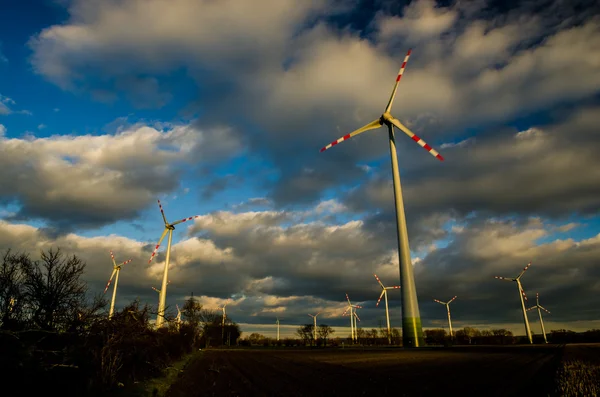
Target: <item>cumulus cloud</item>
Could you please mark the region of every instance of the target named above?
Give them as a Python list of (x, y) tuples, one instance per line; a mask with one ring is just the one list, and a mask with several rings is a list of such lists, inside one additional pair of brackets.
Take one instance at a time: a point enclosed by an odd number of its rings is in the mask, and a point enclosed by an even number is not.
[[(207, 233), (202, 237), (192, 237), (174, 242), (169, 273), (169, 304), (181, 303), (192, 291), (208, 307), (219, 306), (228, 300), (229, 314), (238, 322), (264, 323), (277, 316), (300, 325), (307, 313), (323, 311), (322, 318), (332, 325), (346, 325), (342, 316), (346, 292), (354, 302), (364, 306), (360, 314), (365, 327), (375, 326), (384, 313), (374, 306), (380, 288), (372, 276), (375, 272), (386, 284), (393, 285), (399, 282), (397, 253), (393, 244), (358, 221), (332, 226), (317, 222), (295, 225), (275, 224), (276, 214), (266, 212), (230, 215), (225, 223), (215, 221), (224, 214), (201, 217), (190, 230), (200, 227)], [(517, 289), (493, 279), (494, 274), (514, 278), (528, 261), (534, 262), (523, 278), (523, 285), (530, 296), (539, 291), (546, 307), (554, 312), (550, 321), (562, 324), (595, 320), (598, 291), (597, 259), (600, 255), (600, 235), (580, 241), (567, 239), (538, 244), (538, 240), (549, 237), (557, 227), (543, 218), (529, 218), (521, 221), (501, 219), (487, 220), (476, 216), (449, 231), (447, 247), (428, 249), (415, 264), (415, 277), (425, 327), (434, 326), (441, 315), (432, 300), (459, 295), (452, 312), (457, 326), (519, 324)], [(81, 255), (88, 263), (86, 279), (93, 291), (101, 291), (110, 272), (108, 250), (113, 249), (119, 258), (134, 260), (121, 274), (119, 305), (136, 297), (154, 304), (156, 297), (150, 287), (160, 284), (164, 262), (164, 246), (152, 265), (146, 264), (153, 245), (114, 235), (88, 238), (72, 234), (53, 237), (34, 227), (1, 222), (0, 248), (34, 251), (60, 245), (66, 253)], [(390, 296), (392, 313), (398, 326), (400, 296)]]
[[(122, 81), (157, 78), (184, 66), (205, 89), (221, 87), (202, 104), (215, 119), (229, 117), (233, 108), (260, 127), (260, 133), (248, 135), (250, 147), (272, 161), (281, 174), (269, 196), (278, 205), (301, 201), (314, 203), (326, 188), (351, 184), (363, 175), (356, 162), (380, 157), (388, 151), (382, 140), (358, 138), (356, 143), (345, 143), (345, 148), (318, 156), (317, 149), (339, 136), (379, 116), (405, 51), (414, 39), (421, 42), (413, 54), (396, 103), (397, 115), (435, 144), (444, 129), (447, 139), (469, 123), (505, 122), (526, 112), (591, 97), (600, 89), (598, 54), (600, 21), (589, 6), (583, 14), (573, 5), (556, 1), (537, 14), (528, 4), (507, 13), (489, 17), (485, 2), (467, 6), (459, 2), (443, 7), (432, 1), (414, 1), (399, 15), (379, 13), (371, 25), (376, 34), (368, 39), (350, 30), (340, 31), (327, 22), (328, 17), (354, 9), (326, 1), (304, 2), (301, 6), (284, 0), (258, 14), (247, 12), (257, 6), (254, 2), (193, 2), (186, 0), (168, 2), (114, 1), (72, 1), (69, 21), (45, 29), (32, 39), (33, 64), (37, 72), (64, 88), (85, 87), (92, 91), (99, 85), (108, 90), (148, 91), (123, 85)], [(104, 76), (98, 82), (86, 76)], [(285, 131), (287, 139), (274, 139)], [(316, 170), (310, 174), (303, 169), (308, 166)]]
[[(407, 214), (441, 211), (456, 211), (464, 217), (474, 210), (506, 215), (513, 213), (542, 215), (560, 217), (574, 213), (595, 214), (600, 208), (598, 183), (600, 164), (595, 154), (600, 149), (596, 124), (599, 107), (588, 107), (575, 112), (568, 118), (556, 124), (518, 132), (500, 133), (493, 136), (479, 138), (468, 145), (460, 143), (446, 149), (447, 160), (442, 165), (424, 160), (420, 163), (418, 172), (403, 180), (403, 191)], [(363, 211), (373, 207), (385, 210), (389, 213), (393, 210), (393, 195), (390, 178), (386, 175), (375, 175), (364, 185), (349, 193), (345, 202), (352, 209)]]
[(202, 130), (183, 125), (164, 130), (138, 125), (112, 135), (53, 136), (46, 138), (10, 139), (4, 138), (0, 139), (1, 166), (6, 170), (0, 177), (0, 201), (5, 204), (15, 203), (20, 207), (14, 219), (42, 219), (59, 228), (80, 227), (94, 227), (134, 217), (159, 194), (177, 189), (181, 165), (220, 161), (239, 149), (240, 144), (226, 127)]
[[(523, 287), (530, 298), (539, 291), (544, 306), (554, 312), (551, 321), (595, 321), (597, 317), (591, 307), (597, 303), (598, 278), (597, 255), (600, 248), (600, 235), (578, 242), (567, 239), (537, 245), (537, 239), (548, 236), (551, 226), (535, 217), (526, 222), (475, 219), (468, 223), (465, 228), (455, 234), (451, 244), (428, 255), (416, 269), (416, 279), (422, 301), (443, 294), (449, 296), (458, 295), (462, 308), (455, 307), (464, 321), (483, 322), (485, 318), (493, 317), (501, 321), (516, 321), (519, 317), (519, 301), (517, 287), (497, 280), (492, 276), (516, 277), (529, 261), (532, 265), (522, 278)], [(421, 309), (426, 311), (429, 305), (424, 304)]]

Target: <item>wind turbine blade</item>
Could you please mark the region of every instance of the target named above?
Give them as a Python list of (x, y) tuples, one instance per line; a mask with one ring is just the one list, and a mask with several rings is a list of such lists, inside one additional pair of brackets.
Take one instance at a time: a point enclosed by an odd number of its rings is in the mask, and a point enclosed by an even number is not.
[(540, 305), (539, 308), (545, 311), (550, 314), (551, 312), (543, 307), (543, 306)]
[(165, 216), (163, 208), (161, 203), (160, 200), (156, 200), (158, 201), (159, 208), (165, 224), (166, 226), (168, 223), (166, 219), (166, 216)]
[(313, 317), (315, 317), (313, 315), (309, 314), (308, 315), (308, 316)]
[(165, 228), (153, 252), (152, 253), (151, 257), (148, 262), (150, 264), (156, 254), (161, 243), (169, 230), (170, 229)]
[(382, 298), (386, 292), (385, 288), (384, 290), (383, 288), (381, 295), (380, 295), (378, 300), (376, 304), (376, 306), (377, 308)]
[(375, 273), (374, 275), (377, 281), (380, 285), (381, 287), (385, 289), (385, 287), (382, 283), (378, 276)]
[(454, 296), (452, 299), (447, 302), (449, 304), (457, 298), (457, 296)]
[(354, 308), (364, 308), (362, 306), (358, 305), (353, 305)]
[(346, 297), (349, 304), (350, 306), (351, 304), (351, 302), (350, 302), (348, 294), (346, 292)]
[(534, 307), (527, 308), (526, 311), (529, 311), (537, 308), (537, 306), (532, 306)]
[(388, 287), (384, 288), (387, 290), (392, 289), (401, 289), (401, 286), (390, 286), (392, 287)]
[(499, 276), (494, 276), (494, 278), (505, 281), (513, 281), (512, 279)]
[(411, 131), (405, 126), (396, 118), (391, 118), (392, 124), (409, 136), (413, 140), (426, 150), (432, 155), (442, 161), (445, 159), (434, 149), (423, 140)]
[(346, 308), (342, 314), (342, 316), (346, 315), (347, 311), (348, 313), (349, 308), (350, 307)]
[(359, 317), (355, 311), (354, 313), (353, 313), (357, 320), (360, 321), (361, 321)]
[(182, 219), (171, 224), (173, 226), (174, 226), (181, 223), (194, 219), (199, 217), (201, 216), (198, 215), (194, 216)]
[(156, 289), (158, 288), (152, 287), (151, 287), (153, 290), (159, 293), (160, 293), (160, 290)]
[(127, 260), (120, 264), (119, 266), (122, 266), (131, 262), (132, 260), (133, 259), (128, 259), (130, 260)]
[(443, 302), (439, 300), (435, 299), (433, 299), (434, 301), (441, 304), (446, 305), (446, 302)]
[(368, 130), (379, 128), (382, 125), (380, 119), (377, 119), (370, 123), (332, 142), (328, 145), (322, 148), (319, 152), (322, 152), (346, 140), (350, 139), (350, 138)]
[(105, 288), (104, 292), (105, 294), (108, 289), (111, 283), (113, 278), (115, 275), (117, 271), (117, 269), (113, 269), (113, 271), (109, 280)]
[(536, 292), (536, 303), (539, 307), (539, 292)]
[(529, 301), (528, 300), (527, 296), (523, 288), (521, 288), (521, 293), (522, 293), (525, 300), (525, 301)]
[(409, 49), (405, 57), (398, 74), (396, 80), (393, 90), (387, 105), (386, 108), (385, 112), (389, 112), (391, 108), (396, 94), (397, 88), (404, 72), (407, 63), (411, 53), (411, 49)]
[(322, 313), (322, 311), (319, 312), (315, 315), (315, 317)]
[(524, 268), (517, 278), (520, 278), (531, 265), (531, 262), (529, 262)]
[(116, 267), (117, 266), (115, 260), (114, 255), (112, 249), (110, 252), (111, 257), (114, 267)]

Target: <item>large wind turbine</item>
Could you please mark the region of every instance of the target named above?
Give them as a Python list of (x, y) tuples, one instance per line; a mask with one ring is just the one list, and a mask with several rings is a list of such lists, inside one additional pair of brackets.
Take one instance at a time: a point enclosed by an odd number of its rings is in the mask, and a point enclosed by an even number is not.
[(164, 314), (166, 299), (166, 294), (168, 275), (168, 271), (170, 259), (171, 247), (173, 232), (175, 229), (175, 225), (200, 217), (198, 216), (194, 216), (182, 219), (172, 223), (167, 222), (160, 200), (158, 200), (158, 203), (165, 226), (164, 230), (148, 262), (150, 264), (157, 252), (160, 245), (167, 233), (169, 234), (166, 255), (162, 284), (159, 295), (159, 302), (156, 323), (156, 327), (160, 328), (164, 320)]
[(394, 289), (400, 289), (401, 287), (399, 286), (385, 287), (382, 283), (378, 276), (374, 274), (375, 277), (382, 289), (382, 292), (376, 304), (376, 308), (378, 306), (383, 296), (385, 299), (386, 316), (387, 326), (388, 344), (391, 344), (391, 331), (389, 315), (388, 299), (387, 294), (387, 290)]
[(322, 312), (318, 312), (316, 315), (308, 314), (309, 316), (313, 318), (314, 322), (313, 332), (313, 336), (315, 345), (316, 345), (317, 335), (317, 316)]
[(449, 331), (451, 339), (453, 336), (453, 331), (452, 327), (450, 311), (449, 304), (457, 298), (457, 296), (454, 296), (452, 299), (447, 302), (443, 302), (439, 300), (435, 299), (433, 300), (436, 302), (445, 305), (447, 310), (448, 321), (449, 325)]
[(415, 347), (424, 346), (424, 340), (411, 259), (405, 214), (401, 188), (394, 131), (393, 126), (401, 130), (436, 158), (443, 161), (443, 157), (420, 138), (411, 131), (398, 120), (392, 116), (390, 112), (400, 80), (404, 72), (405, 67), (411, 53), (409, 50), (400, 69), (391, 95), (384, 112), (379, 118), (364, 126), (344, 136), (322, 148), (322, 152), (350, 138), (368, 130), (375, 129), (385, 124), (388, 128), (395, 201), (400, 271), (400, 278), (402, 289), (402, 312), (403, 342), (404, 346)]
[(537, 308), (538, 313), (542, 332), (544, 339), (545, 343), (548, 343), (547, 339), (544, 325), (542, 317), (541, 310), (543, 310), (550, 314), (550, 311), (549, 311), (539, 304), (539, 293), (536, 293), (536, 305), (531, 307), (527, 309), (527, 311), (532, 310)]
[(113, 264), (113, 271), (109, 280), (105, 288), (104, 293), (107, 291), (112, 281), (113, 277), (115, 277), (115, 282), (113, 287), (113, 291), (110, 308), (109, 313), (109, 320), (112, 316), (114, 311), (114, 307), (116, 298), (116, 293), (119, 276), (120, 271), (122, 266), (132, 261), (131, 259), (128, 260), (118, 265), (116, 264), (113, 252), (111, 249), (110, 253)]
[(524, 300), (527, 300), (527, 297), (523, 289), (521, 284), (520, 279), (528, 268), (532, 265), (530, 261), (516, 278), (509, 278), (497, 276), (493, 276), (497, 279), (511, 282), (512, 281), (516, 282), (519, 290), (519, 294), (522, 308), (525, 327), (527, 336), (531, 345), (532, 343), (532, 337), (529, 323), (528, 319)]

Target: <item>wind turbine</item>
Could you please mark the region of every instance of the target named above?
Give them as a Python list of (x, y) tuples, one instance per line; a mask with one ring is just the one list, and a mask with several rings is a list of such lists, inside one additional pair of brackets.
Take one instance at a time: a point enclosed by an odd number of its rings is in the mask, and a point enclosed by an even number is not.
[(391, 344), (391, 331), (389, 315), (388, 299), (387, 294), (387, 290), (394, 289), (400, 289), (401, 287), (399, 286), (385, 287), (382, 283), (378, 276), (374, 274), (375, 277), (382, 289), (382, 292), (376, 304), (376, 308), (378, 306), (383, 296), (385, 299), (386, 316), (387, 326), (388, 344)]
[(222, 341), (224, 338), (224, 331), (226, 316), (226, 310), (227, 302), (226, 302), (223, 307), (219, 307), (220, 311), (221, 309), (223, 313), (222, 316)]
[(452, 299), (447, 302), (443, 302), (439, 300), (435, 299), (433, 300), (436, 302), (442, 304), (446, 306), (448, 318), (449, 328), (450, 337), (452, 338), (453, 336), (453, 332), (452, 328), (451, 317), (450, 313), (449, 304), (457, 298), (457, 296), (454, 296)]
[(277, 330), (277, 341), (281, 340), (280, 339), (280, 323), (278, 317), (276, 318)]
[(364, 126), (344, 136), (322, 148), (322, 152), (365, 131), (378, 128), (385, 124), (388, 128), (395, 201), (397, 228), (400, 271), (400, 278), (402, 290), (403, 342), (404, 346), (417, 347), (424, 345), (424, 341), (413, 271), (411, 260), (405, 213), (402, 195), (394, 131), (393, 126), (401, 130), (436, 158), (443, 161), (443, 157), (435, 150), (401, 123), (398, 119), (394, 118), (390, 112), (398, 86), (411, 53), (409, 49), (400, 69), (391, 95), (384, 112), (379, 118)]
[(545, 343), (548, 343), (547, 339), (544, 325), (541, 312), (540, 309), (546, 311), (549, 315), (551, 311), (549, 311), (539, 304), (539, 293), (536, 293), (536, 305), (531, 307), (527, 309), (527, 311), (532, 310), (537, 308), (538, 313), (540, 321), (541, 328)]
[[(356, 339), (356, 334), (355, 315), (355, 311), (354, 309), (358, 308), (362, 308), (362, 306), (356, 305), (352, 305), (351, 300), (350, 302), (348, 294), (346, 294), (347, 302), (348, 302), (348, 306), (342, 315), (345, 315), (349, 312), (350, 317), (351, 321), (351, 338), (354, 342)], [(356, 317), (358, 317), (357, 314)]]
[(532, 265), (530, 261), (524, 268), (519, 275), (515, 278), (509, 278), (497, 276), (493, 276), (497, 279), (511, 282), (512, 281), (516, 282), (519, 290), (519, 294), (522, 308), (525, 327), (527, 336), (531, 345), (532, 343), (532, 337), (524, 300), (527, 300), (527, 297), (522, 287), (520, 280), (523, 275), (527, 269)]
[(169, 234), (166, 255), (162, 284), (159, 294), (159, 302), (156, 323), (156, 327), (160, 328), (164, 320), (164, 314), (166, 299), (166, 291), (168, 276), (168, 271), (170, 259), (171, 247), (173, 231), (175, 230), (175, 225), (200, 217), (198, 216), (194, 216), (182, 219), (172, 223), (167, 222), (160, 200), (158, 200), (158, 203), (165, 226), (164, 230), (148, 262), (150, 264), (157, 252), (160, 245), (167, 233)]
[(316, 315), (308, 314), (309, 316), (313, 318), (314, 322), (313, 333), (313, 337), (316, 345), (317, 335), (317, 316), (322, 312), (318, 312)]
[(176, 303), (177, 314), (176, 319), (177, 329), (179, 330), (181, 323), (181, 314), (182, 314), (180, 309), (178, 305)]
[(109, 313), (109, 320), (112, 316), (114, 311), (114, 307), (116, 298), (116, 293), (119, 276), (120, 271), (122, 266), (132, 261), (131, 259), (128, 260), (118, 265), (116, 264), (113, 252), (110, 251), (111, 258), (113, 263), (113, 271), (109, 280), (105, 288), (104, 293), (106, 293), (112, 281), (113, 277), (115, 277), (115, 283), (113, 287), (113, 291), (110, 308)]

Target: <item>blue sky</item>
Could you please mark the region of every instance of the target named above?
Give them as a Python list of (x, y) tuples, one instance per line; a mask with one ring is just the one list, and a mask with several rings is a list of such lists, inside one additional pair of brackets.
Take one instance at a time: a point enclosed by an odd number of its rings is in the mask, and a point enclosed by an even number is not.
[[(346, 292), (365, 302), (363, 324), (375, 327), (381, 314), (368, 301), (377, 290), (371, 279), (373, 271), (391, 280), (398, 277), (389, 151), (385, 129), (368, 132), (321, 154), (320, 147), (380, 116), (407, 48), (414, 48), (391, 112), (446, 157), (442, 164), (397, 131), (398, 151), (421, 313), (426, 327), (442, 326), (429, 296), (436, 292), (453, 296), (448, 279), (465, 295), (462, 317), (458, 306), (457, 324), (519, 328), (518, 306), (499, 304), (492, 317), (482, 309), (491, 289), (503, 295), (503, 285), (480, 283), (498, 271), (509, 274), (531, 260), (538, 275), (532, 288), (542, 288), (555, 308), (554, 325), (575, 328), (597, 327), (599, 318), (575, 313), (590, 313), (583, 304), (571, 305), (560, 293), (591, 305), (598, 300), (597, 260), (600, 249), (597, 124), (600, 107), (600, 77), (596, 56), (600, 34), (598, 6), (579, 13), (576, 5), (550, 1), (542, 10), (532, 2), (389, 2), (317, 1), (297, 6), (286, 0), (259, 16), (248, 12), (257, 5), (225, 1), (219, 9), (207, 2), (152, 0), (142, 8), (139, 0), (100, 3), (89, 0), (54, 1), (11, 1), (0, 16), (0, 141), (6, 175), (0, 181), (0, 213), (4, 234), (0, 246), (35, 251), (41, 247), (60, 246), (87, 259), (90, 291), (102, 290), (110, 271), (102, 257), (111, 248), (133, 258), (131, 275), (122, 272), (117, 307), (137, 296), (153, 304), (156, 297), (146, 286), (159, 283), (164, 246), (154, 265), (146, 263), (163, 227), (156, 200), (162, 200), (169, 221), (200, 214), (200, 218), (176, 228), (168, 303), (172, 306), (194, 291), (208, 307), (240, 294), (230, 307), (233, 318), (245, 324), (269, 323), (274, 312), (289, 323), (303, 323), (306, 311), (329, 308), (323, 320), (343, 328), (346, 319), (336, 315)], [(579, 269), (567, 288), (554, 277), (566, 261)]]

